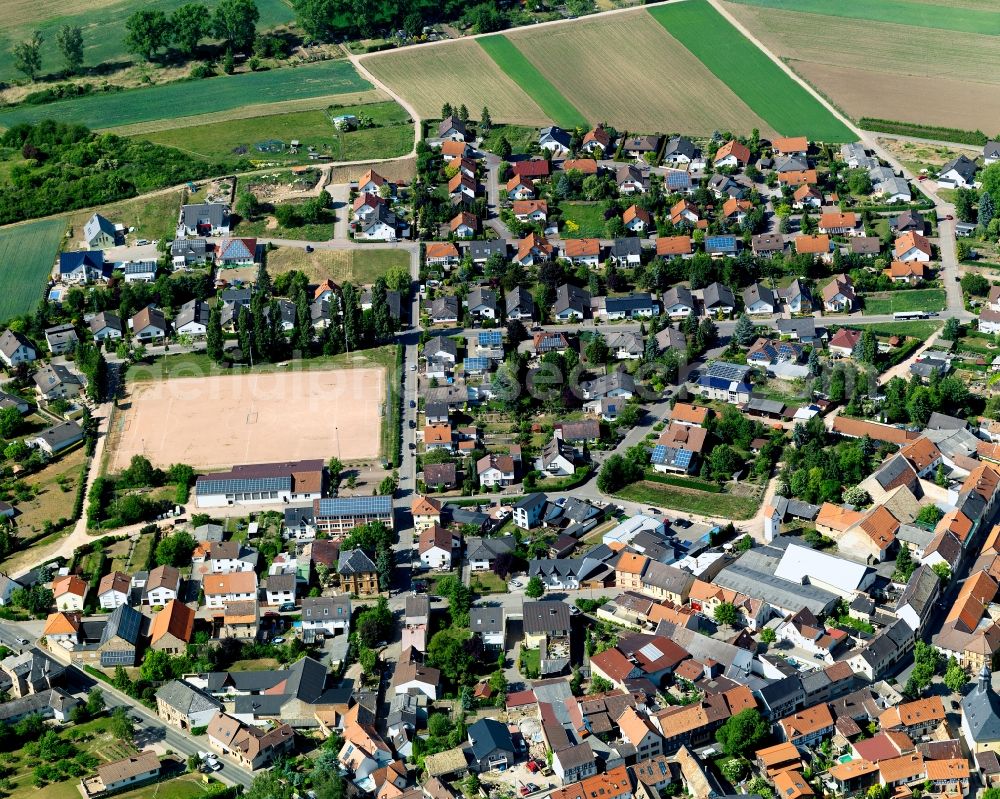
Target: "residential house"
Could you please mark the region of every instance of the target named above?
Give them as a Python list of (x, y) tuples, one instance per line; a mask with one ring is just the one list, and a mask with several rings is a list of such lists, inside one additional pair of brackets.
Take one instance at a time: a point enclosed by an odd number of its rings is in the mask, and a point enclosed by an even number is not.
[(609, 254), (610, 260), (618, 266), (624, 268), (634, 267), (640, 264), (642, 259), (642, 246), (641, 242), (638, 238), (630, 237), (613, 239)]
[(171, 655), (185, 654), (188, 645), (192, 642), (192, 637), (196, 611), (175, 599), (170, 599), (162, 610), (155, 614), (150, 628), (151, 648), (158, 651), (163, 651)]
[(513, 175), (504, 186), (509, 200), (516, 201), (534, 200), (537, 195), (536, 189), (534, 183), (530, 178)]
[(270, 764), (275, 758), (291, 751), (294, 747), (294, 731), (292, 727), (283, 723), (266, 730), (240, 721), (232, 716), (219, 712), (208, 724), (207, 735), (210, 746), (221, 754), (231, 757), (244, 768), (252, 771)]
[(26, 444), (30, 447), (38, 447), (50, 456), (63, 450), (84, 439), (84, 429), (74, 421), (67, 421), (45, 429), (33, 437), (24, 439)]
[(71, 399), (79, 395), (82, 390), (84, 382), (82, 377), (72, 372), (65, 366), (61, 364), (47, 364), (34, 374), (33, 378), (36, 394), (41, 401), (50, 402), (59, 399)]
[(671, 259), (677, 257), (684, 259), (689, 259), (693, 257), (693, 249), (691, 237), (686, 235), (678, 235), (676, 236), (658, 237), (656, 240), (656, 256), (667, 259)]
[(79, 341), (76, 331), (72, 324), (65, 323), (45, 329), (44, 333), (48, 349), (52, 355), (61, 355), (75, 350)]
[(130, 318), (128, 323), (133, 338), (141, 342), (162, 340), (167, 336), (169, 328), (162, 310), (151, 304), (139, 311)]
[(784, 301), (789, 311), (793, 314), (798, 314), (811, 313), (813, 309), (812, 297), (810, 291), (802, 282), (799, 278), (795, 278), (786, 288), (778, 290), (778, 295), (780, 299)]
[(689, 164), (696, 158), (698, 151), (694, 144), (688, 139), (684, 137), (676, 136), (667, 141), (664, 151), (663, 161), (667, 163), (678, 164)]
[(518, 250), (513, 260), (523, 266), (532, 266), (538, 263), (551, 260), (555, 250), (552, 244), (532, 231), (518, 242)]
[(809, 747), (818, 743), (824, 738), (832, 734), (834, 729), (834, 720), (827, 703), (820, 703), (781, 719), (778, 723), (784, 740), (798, 747)]
[(591, 302), (591, 296), (589, 292), (571, 284), (563, 284), (556, 289), (556, 298), (553, 308), (553, 317), (558, 321), (582, 321), (590, 310)]
[(824, 310), (837, 313), (850, 312), (855, 306), (857, 299), (852, 282), (846, 274), (837, 274), (822, 290)]
[(564, 257), (575, 265), (585, 265), (592, 268), (599, 266), (601, 246), (599, 239), (582, 238), (578, 239), (566, 239), (563, 244)]
[(765, 258), (770, 258), (779, 253), (783, 253), (785, 245), (784, 238), (780, 233), (765, 233), (752, 236), (751, 246), (754, 256)]
[(210, 574), (205, 576), (201, 583), (207, 608), (222, 609), (229, 603), (243, 601), (257, 601), (257, 575), (250, 571), (225, 574)]
[(829, 235), (857, 235), (858, 231), (858, 217), (854, 212), (826, 211), (821, 214), (818, 225), (820, 232)]
[(633, 204), (626, 209), (622, 218), (625, 229), (633, 233), (641, 234), (647, 231), (652, 225), (652, 220), (648, 211)]
[(420, 562), (425, 568), (437, 570), (451, 570), (453, 552), (457, 547), (457, 542), (452, 533), (437, 524), (434, 524), (420, 532), (418, 540), (418, 550)]
[(828, 260), (833, 247), (832, 243), (828, 235), (824, 234), (806, 235), (808, 234), (801, 234), (794, 239), (795, 251), (799, 254), (807, 254), (819, 257), (823, 260)]
[(184, 205), (181, 207), (176, 235), (179, 239), (187, 236), (206, 237), (228, 237), (230, 233), (230, 215), (229, 206), (223, 203), (200, 203)]
[(759, 282), (755, 282), (743, 290), (743, 300), (747, 314), (771, 314), (775, 312), (776, 306), (776, 301), (774, 293), (771, 289)]
[(456, 245), (451, 242), (428, 242), (425, 246), (426, 263), (429, 265), (440, 265), (448, 269), (458, 264), (460, 260), (460, 254)]
[(497, 319), (499, 316), (496, 292), (492, 289), (484, 286), (475, 286), (469, 291), (466, 302), (469, 314), (474, 318)]
[(437, 138), (444, 140), (449, 140), (459, 142), (463, 142), (466, 140), (467, 132), (466, 124), (456, 116), (451, 115), (439, 122)]
[(37, 352), (32, 344), (20, 333), (7, 329), (0, 336), (0, 359), (9, 369), (24, 363), (33, 362), (37, 357)]
[(502, 606), (471, 607), (469, 629), (475, 634), (479, 635), (484, 647), (495, 651), (505, 648), (505, 612)]
[(517, 752), (506, 724), (493, 718), (483, 718), (468, 727), (469, 742), (473, 759), (471, 768), (479, 772), (504, 771), (515, 764)]
[(100, 281), (106, 281), (112, 277), (114, 263), (105, 260), (103, 251), (99, 250), (83, 251), (60, 252), (59, 257), (58, 272), (60, 281), (69, 284), (85, 284)]
[(713, 163), (716, 168), (725, 167), (730, 167), (735, 168), (744, 167), (750, 162), (751, 154), (749, 148), (736, 140), (730, 140), (718, 149), (714, 158)]
[(736, 305), (734, 294), (731, 289), (727, 286), (718, 282), (713, 282), (704, 288), (702, 294), (702, 304), (705, 316), (730, 317), (734, 310)]
[(533, 319), (535, 314), (535, 306), (534, 301), (529, 291), (525, 287), (518, 285), (505, 294), (505, 303), (506, 315), (508, 319), (529, 320)]
[(77, 575), (68, 575), (61, 577), (57, 577), (52, 583), (52, 590), (56, 608), (61, 611), (83, 611), (84, 602), (88, 587), (86, 582)]
[(303, 598), (301, 604), (301, 618), (303, 632), (310, 632), (328, 637), (349, 633), (351, 616), (351, 599), (349, 594), (343, 593), (331, 596), (311, 597)]
[(653, 135), (640, 135), (626, 138), (622, 145), (622, 152), (630, 158), (637, 159), (643, 158), (646, 154), (655, 153), (660, 149), (661, 137)]
[(975, 175), (977, 168), (975, 161), (964, 154), (961, 154), (944, 165), (940, 170), (937, 179), (938, 187), (951, 189), (964, 188), (973, 188), (975, 184)]
[(568, 132), (557, 126), (548, 126), (541, 129), (539, 134), (538, 141), (539, 148), (557, 156), (568, 152), (571, 144), (571, 137)]
[(598, 125), (585, 134), (582, 142), (581, 149), (586, 152), (599, 158), (604, 157), (610, 147), (612, 142), (611, 137), (602, 125)]
[(222, 267), (252, 266), (257, 260), (257, 238), (233, 238), (231, 239), (224, 239), (216, 246), (216, 264)]
[(458, 238), (472, 239), (478, 230), (479, 220), (474, 214), (465, 211), (461, 211), (450, 221), (449, 228), (451, 234)]
[(158, 716), (164, 721), (183, 730), (189, 730), (196, 727), (206, 727), (215, 715), (224, 710), (223, 702), (189, 683), (178, 679), (164, 683), (155, 693)]
[(533, 529), (541, 523), (543, 513), (546, 507), (547, 499), (545, 495), (540, 493), (533, 493), (523, 496), (513, 507), (513, 520), (518, 527), (525, 530)]
[(663, 312), (672, 319), (685, 319), (693, 313), (695, 306), (695, 302), (689, 288), (679, 284), (667, 290), (662, 296), (662, 302)]
[(928, 239), (921, 234), (913, 231), (908, 231), (897, 237), (894, 246), (894, 260), (902, 262), (916, 261), (927, 262), (931, 260), (933, 255), (932, 247)]
[(360, 596), (373, 595), (379, 592), (378, 574), (374, 563), (368, 555), (360, 549), (345, 550), (340, 553), (337, 570), (340, 580), (341, 589), (346, 593)]
[(129, 576), (119, 571), (113, 571), (102, 578), (98, 587), (98, 596), (99, 606), (103, 609), (112, 610), (126, 603), (130, 594), (131, 580)]
[(102, 341), (106, 339), (119, 339), (123, 337), (124, 327), (121, 318), (115, 313), (104, 311), (97, 314), (90, 320), (89, 325), (90, 329), (95, 341)]
[(89, 250), (100, 250), (116, 246), (119, 239), (119, 233), (115, 225), (110, 220), (95, 212), (85, 224), (83, 240)]

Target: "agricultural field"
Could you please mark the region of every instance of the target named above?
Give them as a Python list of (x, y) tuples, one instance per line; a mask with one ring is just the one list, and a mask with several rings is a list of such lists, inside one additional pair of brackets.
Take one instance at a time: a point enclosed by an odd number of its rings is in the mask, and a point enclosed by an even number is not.
[(250, 105), (366, 91), (372, 88), (346, 60), (332, 60), (298, 67), (215, 77), (196, 82), (181, 82), (117, 93), (92, 95), (38, 106), (22, 106), (0, 113), (0, 126), (8, 127), (21, 122), (33, 123), (41, 119), (80, 123), (95, 129), (120, 126), (169, 118), (180, 108), (186, 116), (224, 111)]
[[(509, 38), (502, 34), (492, 36), (482, 37), (477, 40), (497, 66), (502, 70), (529, 94), (556, 124), (566, 129), (588, 126), (586, 118), (548, 79)], [(546, 45), (551, 41), (551, 33), (546, 31)]]
[(909, 311), (942, 311), (947, 303), (944, 289), (930, 288), (884, 292), (876, 296), (867, 295), (864, 299), (864, 306), (866, 314), (875, 315)]
[[(767, 136), (773, 129), (662, 26), (651, 24), (646, 11), (638, 10), (606, 18), (583, 20), (539, 30), (528, 28), (505, 34), (528, 60), (592, 123), (605, 121), (621, 130), (644, 131), (680, 131), (694, 135), (709, 135), (717, 129), (749, 134), (755, 126)], [(641, 54), (643, 69), (637, 69), (636, 54)]]
[[(137, 9), (158, 9), (168, 13), (184, 4), (185, 0), (72, 0), (63, 3), (56, 0), (8, 0), (2, 4), (4, 13), (0, 25), (0, 81), (23, 80), (23, 74), (15, 70), (12, 50), (15, 43), (27, 39), (35, 29), (41, 31), (44, 37), (41, 74), (58, 73), (63, 67), (56, 41), (56, 32), (64, 24), (82, 27), (86, 68), (101, 64), (128, 65), (135, 57), (126, 52), (123, 45), (126, 18)], [(259, 30), (269, 29), (294, 21), (294, 13), (286, 0), (255, 0), (260, 13)], [(202, 0), (210, 10), (218, 4), (219, 0)]]
[(550, 120), (536, 102), (516, 83), (499, 69), (487, 53), (476, 41), (467, 40), (438, 45), (409, 48), (398, 51), (375, 54), (363, 58), (362, 65), (377, 78), (412, 103), (422, 118), (439, 118), (442, 104), (447, 101), (454, 105), (465, 104), (475, 119), (484, 105), (488, 106), (493, 120), (539, 126), (548, 124)]
[[(991, 133), (1000, 128), (1000, 76), (994, 67), (1000, 58), (1000, 36), (957, 30), (942, 33), (940, 28), (884, 21), (874, 15), (867, 19), (792, 11), (776, 14), (773, 8), (738, 1), (726, 3), (726, 8), (769, 49), (844, 112), (854, 118), (869, 117), (972, 130), (980, 129)], [(912, 88), (918, 82), (923, 96), (935, 98), (933, 103), (913, 103)], [(952, 21), (954, 8), (950, 5), (936, 16)], [(927, 8), (925, 4), (911, 2), (915, 9)]]
[(267, 262), (268, 272), (273, 276), (293, 270), (303, 271), (311, 283), (317, 283), (328, 278), (339, 284), (350, 282), (356, 285), (371, 285), (378, 277), (386, 275), (393, 268), (408, 269), (410, 258), (408, 251), (395, 249), (364, 248), (351, 250), (316, 249), (311, 253), (292, 247), (277, 247), (268, 253)]
[(819, 2), (815, 0), (731, 0), (736, 3), (786, 12), (807, 12), (838, 17), (883, 22), (953, 31), (991, 35), (1000, 35), (1000, 12), (990, 7), (965, 7), (948, 2), (947, 6), (938, 2), (911, 2), (907, 0), (827, 0)]
[(49, 277), (66, 230), (66, 221), (62, 217), (32, 222), (0, 228), (0, 282), (4, 287), (0, 300), (0, 322), (5, 322), (15, 316), (33, 311), (44, 294), (44, 288)]
[[(286, 146), (279, 151), (268, 151), (266, 158), (275, 161), (307, 161), (307, 146), (315, 147), (320, 154), (332, 156), (333, 160), (352, 160), (363, 157), (378, 159), (397, 157), (410, 151), (413, 143), (413, 126), (406, 112), (394, 101), (363, 105), (298, 111), (231, 120), (223, 124), (215, 123), (137, 134), (137, 137), (159, 144), (174, 147), (206, 161), (215, 162), (243, 154), (256, 155), (255, 144), (267, 141), (280, 141)], [(331, 117), (343, 114), (364, 115), (372, 119), (376, 127), (346, 132), (338, 132), (331, 121)], [(293, 139), (301, 143), (296, 154), (287, 145)]]
[[(705, 0), (692, 0), (686, 2), (649, 9), (649, 13), (740, 97), (776, 131), (784, 135), (803, 134), (815, 139), (833, 142), (855, 140), (856, 136), (827, 109), (744, 36)], [(810, 37), (816, 37), (816, 30), (811, 30)]]
[(94, 209), (85, 209), (71, 213), (68, 218), (69, 234), (66, 244), (66, 250), (84, 249), (82, 239), (84, 226), (95, 210), (114, 223), (119, 223), (136, 229), (129, 236), (137, 239), (144, 238), (150, 241), (174, 237), (183, 191), (179, 190), (152, 194), (139, 198), (131, 199)]

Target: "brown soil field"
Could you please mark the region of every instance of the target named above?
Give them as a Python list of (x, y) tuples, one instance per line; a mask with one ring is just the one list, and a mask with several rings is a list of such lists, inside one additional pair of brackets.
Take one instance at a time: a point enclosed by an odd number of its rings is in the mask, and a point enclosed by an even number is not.
[(356, 285), (369, 285), (393, 267), (399, 266), (405, 268), (409, 266), (410, 254), (403, 250), (381, 249), (340, 250), (315, 249), (311, 254), (295, 247), (277, 247), (268, 254), (268, 269), (271, 275), (277, 275), (295, 269), (303, 272), (311, 283), (318, 283), (328, 278), (339, 284), (350, 282)]
[[(856, 119), (865, 116), (969, 129), (996, 130), (1000, 125), (1000, 75), (994, 67), (1000, 60), (1000, 37), (797, 12), (776, 13), (772, 9), (725, 2), (725, 7), (767, 46), (847, 114)], [(964, 0), (975, 8), (978, 0)]]
[(182, 378), (136, 383), (123, 403), (117, 424), (122, 425), (109, 442), (112, 448), (108, 470), (114, 473), (126, 468), (133, 455), (143, 453), (155, 466), (166, 467), (174, 463), (186, 463), (197, 469), (227, 469), (236, 464), (277, 462), (338, 456), (343, 461), (376, 458), (379, 452), (385, 388), (385, 371), (377, 368), (346, 369)]
[[(989, 132), (1000, 130), (1000, 84), (973, 83), (967, 80), (897, 75), (849, 67), (835, 66), (789, 60), (789, 65), (851, 117), (858, 119), (864, 116), (970, 130), (983, 130)], [(918, 81), (922, 97), (933, 98), (933, 102), (914, 102), (914, 86)]]
[(409, 157), (380, 162), (376, 161), (353, 165), (333, 165), (330, 174), (330, 184), (346, 183), (358, 180), (370, 169), (389, 180), (395, 182), (407, 183), (413, 180), (416, 174), (415, 157)]
[(438, 118), (445, 100), (457, 106), (464, 103), (476, 118), (483, 105), (488, 106), (493, 121), (540, 125), (548, 124), (548, 120), (541, 108), (511, 79), (502, 72), (475, 40), (465, 40), (377, 54), (364, 58), (361, 64), (375, 76), (412, 103), (421, 117)]
[(539, 30), (521, 29), (505, 34), (587, 119), (602, 120), (620, 129), (638, 131), (677, 131), (707, 136), (717, 129), (749, 134), (755, 126), (766, 136), (773, 130), (681, 44), (643, 10)]

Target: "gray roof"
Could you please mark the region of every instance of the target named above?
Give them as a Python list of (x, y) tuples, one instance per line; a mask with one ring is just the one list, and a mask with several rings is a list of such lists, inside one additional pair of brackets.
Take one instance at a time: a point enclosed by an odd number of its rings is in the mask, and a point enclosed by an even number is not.
[(302, 619), (309, 621), (317, 619), (336, 618), (349, 619), (351, 614), (351, 606), (350, 595), (345, 593), (332, 596), (308, 597), (301, 600)]
[(562, 601), (550, 600), (543, 600), (539, 601), (525, 601), (522, 607), (524, 632), (530, 634), (542, 634), (561, 631), (569, 629), (571, 623), (569, 606)]
[(157, 699), (163, 701), (170, 707), (186, 715), (214, 709), (221, 711), (223, 707), (222, 703), (199, 689), (181, 680), (172, 680), (159, 688), (156, 692)]
[(939, 592), (940, 581), (936, 574), (927, 564), (920, 566), (915, 570), (895, 606), (897, 611), (907, 605), (913, 608), (919, 615), (923, 615), (924, 610), (929, 603), (934, 601)]
[(744, 289), (743, 294), (744, 303), (748, 308), (758, 302), (763, 302), (773, 307), (775, 303), (775, 297), (773, 291), (768, 287), (760, 283), (754, 283)]
[(83, 436), (83, 430), (75, 421), (67, 421), (45, 429), (38, 434), (35, 438), (41, 438), (45, 440), (53, 450), (57, 450), (68, 444), (81, 439)]
[(65, 712), (81, 702), (59, 688), (53, 688), (10, 701), (0, 705), (0, 721), (5, 721), (40, 712), (47, 708), (60, 708)]
[(479, 286), (475, 286), (469, 292), (467, 299), (467, 305), (471, 310), (479, 306), (484, 306), (495, 311), (497, 308), (497, 296), (495, 291), (489, 287)]
[(13, 355), (20, 346), (24, 346), (29, 348), (34, 351), (34, 346), (20, 333), (7, 329), (0, 336), (0, 351), (9, 357)]
[(279, 592), (294, 591), (296, 584), (296, 575), (293, 573), (268, 574), (266, 581), (266, 591)]
[(443, 336), (435, 336), (427, 341), (423, 349), (423, 357), (428, 359), (433, 358), (439, 358), (443, 355), (448, 355), (454, 361), (457, 357), (457, 344), (453, 339)]
[(1000, 158), (1000, 142), (991, 140), (984, 145), (983, 151), (984, 157), (991, 158)]
[(974, 176), (977, 168), (975, 161), (969, 158), (963, 154), (945, 164), (938, 173), (942, 175), (953, 170), (957, 172), (967, 182), (972, 182)]
[(744, 553), (739, 559), (721, 570), (714, 581), (717, 585), (766, 601), (773, 606), (787, 610), (805, 608), (818, 615), (834, 604), (840, 596), (810, 584), (802, 584), (776, 577), (775, 571), (783, 554), (782, 550), (771, 547), (758, 547)]
[(198, 238), (193, 238), (189, 239), (177, 239), (171, 242), (171, 256), (189, 256), (195, 258), (200, 258), (204, 257), (207, 251), (207, 240)]
[(504, 608), (500, 606), (492, 606), (490, 607), (474, 607), (470, 609), (470, 621), (469, 628), (473, 633), (490, 634), (504, 633)]
[(990, 670), (985, 665), (978, 678), (977, 685), (962, 701), (962, 714), (974, 741), (978, 744), (1000, 741), (1000, 700), (992, 687)]
[(693, 307), (694, 303), (690, 289), (682, 285), (677, 285), (665, 291), (662, 297), (664, 309), (677, 304)]
[(405, 618), (425, 617), (430, 615), (430, 600), (428, 595), (424, 594), (412, 594), (406, 596), (405, 603)]
[(506, 258), (508, 251), (508, 245), (506, 240), (500, 239), (496, 240), (478, 240), (469, 242), (469, 251), (474, 261), (487, 260), (492, 254), (499, 254)]
[(435, 319), (446, 319), (458, 317), (460, 312), (460, 305), (458, 297), (451, 295), (434, 298), (429, 304), (428, 311), (431, 317)]
[(679, 155), (683, 155), (693, 159), (697, 151), (694, 144), (688, 139), (684, 137), (677, 136), (670, 139), (665, 147), (664, 154), (664, 159), (669, 161), (672, 156)]
[(611, 248), (611, 256), (615, 258), (622, 258), (630, 255), (641, 256), (642, 248), (640, 239), (633, 237), (626, 237), (624, 238), (617, 238), (613, 240)]
[(515, 545), (515, 539), (509, 535), (498, 538), (467, 537), (466, 542), (466, 555), (468, 560), (490, 560), (498, 555), (513, 552)]
[(371, 573), (376, 571), (375, 565), (367, 554), (362, 549), (341, 551), (338, 563), (338, 573), (342, 575), (347, 574), (362, 574)]
[(228, 226), (229, 209), (227, 205), (220, 203), (200, 203), (181, 206), (181, 216), (184, 226), (188, 228), (195, 228), (200, 219), (207, 219), (213, 228)]
[(557, 288), (556, 295), (556, 299), (553, 307), (554, 313), (558, 314), (564, 311), (571, 309), (581, 314), (585, 314), (589, 309), (591, 300), (591, 296), (589, 292), (576, 286), (569, 284), (563, 284)]
[(505, 304), (508, 315), (513, 311), (517, 311), (522, 315), (532, 315), (534, 311), (534, 301), (529, 291), (524, 286), (516, 286), (505, 294)]
[(468, 731), (469, 738), (472, 743), (472, 750), (474, 758), (481, 761), (486, 759), (494, 750), (500, 750), (513, 755), (515, 751), (512, 739), (506, 724), (491, 718), (484, 718), (469, 726)]
[(648, 564), (642, 576), (642, 582), (672, 593), (683, 594), (687, 592), (695, 580), (694, 575), (681, 569), (654, 560)]
[(34, 374), (34, 381), (37, 388), (43, 392), (47, 392), (60, 385), (83, 385), (82, 379), (62, 364), (48, 364)]
[(92, 241), (98, 234), (102, 232), (110, 236), (114, 239), (117, 234), (114, 224), (109, 220), (95, 212), (86, 223), (84, 229), (84, 240), (88, 242)]
[(184, 304), (180, 307), (174, 320), (175, 329), (192, 322), (199, 323), (207, 327), (210, 315), (210, 309), (207, 303), (198, 299), (192, 299)]
[(969, 427), (967, 420), (945, 414), (936, 412), (932, 412), (926, 426), (928, 429), (939, 430), (953, 430), (966, 429)]
[(95, 315), (91, 320), (89, 324), (91, 332), (96, 334), (105, 328), (115, 330), (120, 333), (124, 331), (122, 320), (117, 314), (108, 311), (104, 311)]
[(581, 383), (581, 387), (589, 394), (596, 397), (605, 396), (616, 390), (622, 390), (634, 393), (636, 389), (634, 379), (632, 375), (622, 370), (618, 370), (609, 374), (601, 375), (594, 379)]
[(101, 637), (101, 643), (107, 643), (112, 637), (117, 636), (134, 645), (138, 642), (143, 624), (143, 615), (128, 605), (122, 605), (115, 609), (108, 618)]

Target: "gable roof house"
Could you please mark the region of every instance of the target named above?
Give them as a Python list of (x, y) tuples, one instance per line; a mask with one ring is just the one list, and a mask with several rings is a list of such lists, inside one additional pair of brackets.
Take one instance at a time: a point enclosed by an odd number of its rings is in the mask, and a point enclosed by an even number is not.
[(637, 166), (630, 164), (619, 166), (616, 172), (616, 182), (619, 193), (629, 195), (639, 193), (644, 193), (648, 187), (648, 176)]
[(468, 727), (468, 734), (473, 760), (471, 768), (479, 772), (504, 771), (516, 761), (516, 749), (506, 724), (491, 718), (483, 718)]
[(0, 358), (7, 367), (13, 367), (23, 363), (33, 362), (37, 357), (37, 352), (33, 345), (21, 333), (7, 329), (0, 335)]
[(110, 279), (113, 273), (114, 262), (105, 260), (103, 251), (99, 250), (65, 252), (59, 253), (59, 277), (62, 282), (72, 284), (83, 284)]
[(83, 240), (89, 250), (99, 250), (114, 247), (118, 243), (119, 235), (115, 225), (109, 220), (98, 213), (94, 213), (85, 224)]
[(84, 385), (83, 377), (72, 372), (62, 364), (47, 364), (34, 374), (35, 392), (39, 399), (49, 402), (58, 399), (69, 399), (79, 395)]
[(975, 175), (977, 168), (975, 161), (964, 154), (962, 154), (944, 165), (939, 172), (937, 180), (938, 186), (942, 188), (973, 188), (975, 181)]
[(534, 301), (529, 291), (525, 287), (518, 285), (505, 294), (505, 304), (506, 314), (508, 319), (529, 320), (534, 318), (535, 310), (535, 306)]
[(611, 145), (611, 137), (602, 125), (599, 124), (585, 134), (582, 142), (581, 149), (586, 152), (599, 156), (603, 156)]
[(71, 323), (65, 323), (45, 329), (44, 333), (47, 345), (51, 354), (58, 355), (73, 351), (79, 342), (79, 338), (74, 327)]
[(546, 239), (532, 232), (518, 242), (518, 248), (513, 260), (523, 266), (531, 266), (538, 262), (550, 261), (556, 249)]
[(172, 655), (182, 654), (191, 641), (195, 617), (195, 611), (175, 599), (171, 599), (162, 610), (155, 614), (150, 630), (151, 646), (154, 650), (164, 651)]
[(151, 303), (132, 316), (128, 322), (133, 338), (143, 341), (157, 340), (165, 338), (170, 330), (163, 311)]
[(222, 203), (200, 203), (185, 205), (181, 207), (176, 235), (179, 239), (188, 236), (206, 236), (221, 237), (230, 236), (230, 216), (229, 205)]
[(750, 162), (751, 154), (749, 148), (736, 140), (730, 140), (718, 149), (714, 158), (713, 162), (716, 167), (740, 167), (745, 166)]
[(538, 142), (539, 148), (547, 151), (555, 155), (559, 155), (568, 152), (571, 142), (571, 137), (569, 133), (561, 128), (553, 125), (542, 128), (539, 133)]
[(553, 317), (558, 321), (583, 320), (589, 311), (591, 304), (591, 296), (589, 292), (572, 284), (561, 284), (556, 291), (556, 298), (553, 308)]
[(94, 337), (94, 341), (103, 341), (107, 338), (121, 338), (125, 329), (122, 323), (121, 317), (110, 311), (102, 311), (90, 320), (90, 332)]
[(897, 237), (894, 246), (894, 261), (905, 262), (913, 261), (926, 262), (931, 261), (933, 254), (932, 247), (928, 239), (921, 234), (914, 231), (908, 231)]
[(838, 274), (827, 284), (822, 288), (822, 293), (825, 310), (833, 312), (850, 312), (854, 307), (857, 300), (852, 281), (846, 274)]
[(586, 265), (590, 267), (598, 267), (600, 260), (601, 244), (599, 239), (593, 238), (564, 239), (562, 247), (565, 258), (575, 265)]
[(674, 236), (659, 236), (656, 240), (656, 256), (669, 259), (676, 257), (684, 259), (690, 259), (694, 255), (691, 236), (685, 235), (676, 235)]
[(774, 292), (768, 287), (759, 282), (755, 282), (743, 290), (743, 299), (747, 314), (771, 314), (775, 312), (776, 303)]

